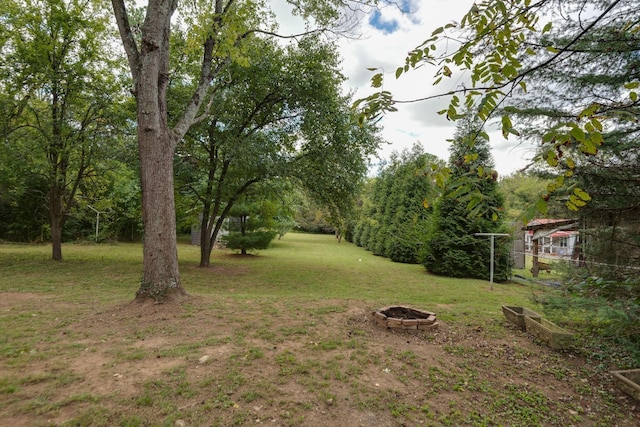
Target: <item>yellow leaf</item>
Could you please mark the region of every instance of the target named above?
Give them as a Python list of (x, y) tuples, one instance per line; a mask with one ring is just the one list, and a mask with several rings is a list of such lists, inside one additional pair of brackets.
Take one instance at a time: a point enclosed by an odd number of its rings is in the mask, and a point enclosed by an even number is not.
[(591, 198), (589, 194), (583, 190), (579, 188), (575, 188), (573, 193), (581, 199), (587, 201), (591, 200)]

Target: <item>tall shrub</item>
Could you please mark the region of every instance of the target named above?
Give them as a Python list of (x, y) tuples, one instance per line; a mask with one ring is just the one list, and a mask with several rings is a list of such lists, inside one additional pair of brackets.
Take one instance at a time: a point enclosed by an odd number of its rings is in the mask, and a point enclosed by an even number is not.
[[(483, 236), (476, 236), (476, 233), (507, 233), (502, 218), (503, 197), (499, 192), (496, 181), (497, 175), (493, 169), (494, 165), (486, 135), (482, 130), (482, 124), (475, 116), (469, 115), (458, 124), (450, 150), (449, 166), (451, 173), (440, 198), (436, 201), (431, 226), (423, 255), (423, 263), (427, 270), (433, 273), (453, 277), (462, 277), (488, 279), (490, 275), (490, 238)], [(507, 280), (510, 274), (509, 249), (509, 240), (504, 238), (495, 238), (494, 280)]]
[(354, 242), (378, 255), (389, 258), (397, 262), (418, 263), (418, 252), (425, 239), (425, 225), (433, 209), (423, 207), (423, 200), (434, 192), (433, 184), (422, 174), (425, 165), (442, 162), (438, 158), (425, 152), (421, 144), (417, 143), (411, 148), (399, 153), (394, 153), (388, 163), (383, 166), (378, 176), (369, 182), (362, 197), (362, 206), (359, 219), (354, 227)]

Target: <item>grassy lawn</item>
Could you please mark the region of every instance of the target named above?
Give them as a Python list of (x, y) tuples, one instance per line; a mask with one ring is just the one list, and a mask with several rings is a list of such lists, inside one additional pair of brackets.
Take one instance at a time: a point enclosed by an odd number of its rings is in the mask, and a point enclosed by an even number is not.
[[(344, 242), (339, 244), (332, 236), (289, 233), (269, 250), (243, 257), (227, 251), (214, 252), (211, 269), (198, 268), (199, 248), (182, 243), (179, 247), (182, 283), (191, 296), (179, 305), (132, 304), (141, 274), (142, 247), (138, 244), (92, 245), (64, 245), (64, 262), (51, 262), (49, 246), (0, 245), (0, 425), (102, 425), (106, 426), (183, 425), (369, 426), (432, 425), (637, 425), (640, 420), (638, 408), (612, 385), (606, 363), (596, 366), (578, 349), (556, 352), (510, 324), (502, 316), (501, 305), (525, 306), (543, 312), (535, 302), (550, 289), (534, 284), (494, 284), (492, 291), (486, 281), (443, 278), (427, 274), (421, 266), (397, 264)], [(440, 325), (436, 332), (391, 332), (377, 327), (371, 320), (371, 312), (383, 306), (400, 304), (436, 312)]]

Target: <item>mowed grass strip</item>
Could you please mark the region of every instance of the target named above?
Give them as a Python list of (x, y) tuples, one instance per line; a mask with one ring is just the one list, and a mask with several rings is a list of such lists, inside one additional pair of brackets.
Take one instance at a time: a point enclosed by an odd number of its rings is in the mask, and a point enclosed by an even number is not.
[[(274, 241), (271, 248), (247, 257), (233, 256), (228, 252), (214, 253), (211, 270), (183, 268), (182, 273), (183, 284), (190, 293), (222, 293), (237, 298), (285, 298), (299, 301), (312, 300), (335, 299), (368, 301), (371, 305), (407, 304), (435, 311), (443, 320), (465, 315), (487, 319), (499, 313), (502, 304), (532, 306), (532, 293), (545, 292), (542, 288), (512, 284), (495, 284), (492, 291), (488, 281), (440, 277), (428, 274), (422, 266), (397, 263), (374, 255), (348, 242), (338, 243), (333, 236), (289, 233), (282, 240)], [(183, 246), (179, 251), (184, 266), (197, 265), (199, 253), (198, 247)]]
[[(531, 304), (531, 294), (542, 290), (515, 284), (495, 284), (493, 292), (486, 281), (439, 277), (428, 274), (422, 266), (396, 263), (374, 255), (348, 242), (338, 243), (333, 236), (289, 233), (281, 240), (274, 241), (270, 249), (244, 257), (222, 250), (214, 251), (210, 269), (197, 268), (199, 261), (199, 247), (186, 244), (179, 245), (182, 284), (188, 292), (194, 294), (222, 294), (239, 298), (292, 298), (298, 300), (339, 299), (356, 299), (378, 304), (413, 304), (427, 309), (435, 305), (442, 306), (438, 314), (446, 317), (466, 313), (481, 316), (493, 316), (504, 302), (513, 305)], [(34, 292), (54, 295), (74, 301), (90, 300), (102, 300), (106, 303), (134, 297), (141, 275), (142, 246), (138, 244), (119, 243), (102, 245), (80, 244), (63, 244), (63, 262), (50, 261), (50, 247), (42, 245), (0, 245), (0, 273), (3, 279), (0, 285), (1, 292)]]

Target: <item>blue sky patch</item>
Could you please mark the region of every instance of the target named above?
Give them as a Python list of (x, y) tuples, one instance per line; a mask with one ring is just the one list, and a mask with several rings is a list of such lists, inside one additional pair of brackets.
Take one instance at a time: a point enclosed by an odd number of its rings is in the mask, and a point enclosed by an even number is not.
[(395, 19), (389, 21), (384, 19), (380, 11), (376, 10), (369, 19), (369, 24), (387, 34), (391, 34), (397, 30), (399, 25)]

